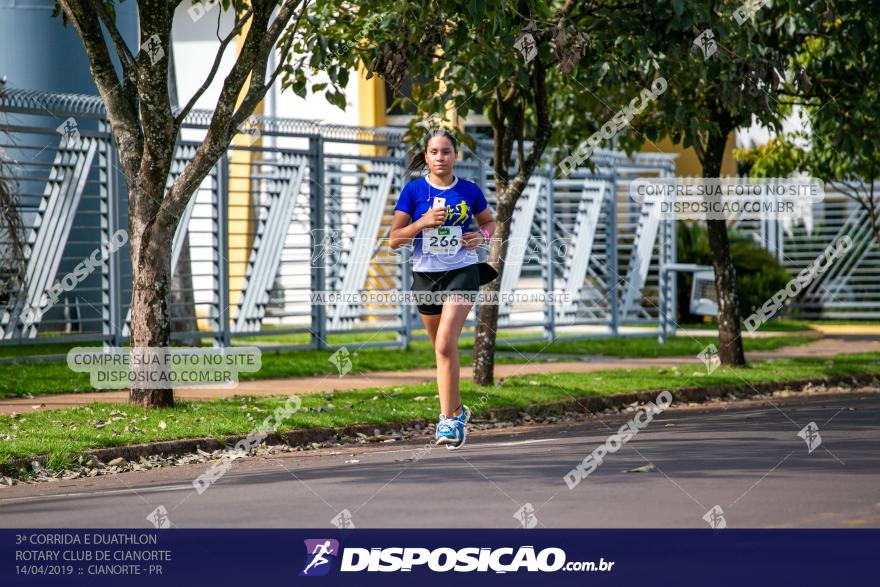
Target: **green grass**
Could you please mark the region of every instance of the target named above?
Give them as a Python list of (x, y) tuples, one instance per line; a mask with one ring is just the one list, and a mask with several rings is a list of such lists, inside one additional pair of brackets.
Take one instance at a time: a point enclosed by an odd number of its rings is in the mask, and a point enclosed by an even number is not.
[[(94, 342), (60, 342), (56, 343), (37, 343), (9, 345), (0, 345), (0, 358), (10, 358), (45, 355), (64, 355), (72, 348), (79, 346), (101, 346)], [(287, 333), (285, 334), (269, 334), (261, 336), (235, 336), (232, 344), (240, 346), (295, 345), (308, 345), (311, 339), (309, 333)], [(329, 335), (328, 342), (331, 346), (359, 344), (371, 342), (391, 342), (396, 340), (396, 333), (387, 331), (377, 332), (353, 332)], [(810, 332), (812, 327), (810, 322), (790, 320), (775, 320), (762, 327), (762, 331), (791, 332)], [(532, 329), (502, 331), (498, 333), (498, 340), (521, 338), (541, 337), (543, 332)], [(717, 331), (717, 325), (712, 323), (681, 324), (681, 328)], [(828, 324), (873, 324), (870, 322), (822, 321)], [(466, 339), (473, 337), (473, 329), (470, 328), (461, 335)], [(425, 336), (426, 332), (422, 329), (413, 330), (414, 336)], [(210, 339), (202, 339), (202, 346), (210, 346)], [(273, 328), (264, 326), (264, 332), (271, 332)]]
[[(593, 338), (577, 340), (559, 340), (548, 346), (542, 342), (518, 343), (504, 346), (499, 345), (497, 350), (515, 350), (525, 354), (535, 352), (614, 357), (663, 357), (696, 355), (708, 344), (717, 344), (717, 337), (701, 337), (677, 336), (669, 339), (661, 346), (654, 337), (624, 338)], [(816, 339), (812, 336), (781, 336), (764, 338), (744, 338), (744, 350), (754, 352), (775, 350), (782, 347), (806, 344)]]
[[(66, 355), (71, 348), (82, 346), (102, 346), (98, 342), (58, 342), (56, 343), (36, 343), (0, 345), (0, 358), (12, 358), (48, 355)], [(308, 345), (311, 340), (310, 333), (288, 333), (284, 334), (272, 334), (261, 336), (252, 336), (236, 337), (231, 340), (234, 346), (300, 345)], [(328, 335), (328, 344), (332, 346), (354, 345), (358, 344), (396, 341), (397, 333), (388, 331), (372, 332), (353, 332)], [(542, 332), (534, 330), (513, 331), (499, 332), (498, 339), (513, 338), (536, 337), (542, 336)], [(413, 331), (413, 336), (426, 336), (425, 329), (417, 329)], [(201, 340), (202, 346), (211, 346), (210, 338)], [(473, 328), (469, 328), (462, 336), (473, 335)], [(271, 332), (272, 328), (264, 328), (264, 331)], [(423, 345), (431, 346), (426, 341), (422, 341)]]
[(880, 321), (874, 320), (833, 320), (829, 319), (829, 320), (814, 321), (810, 323), (812, 326), (831, 325), (847, 325), (870, 326), (880, 326)]
[[(773, 319), (761, 326), (758, 332), (788, 332), (811, 331), (816, 322), (792, 319)], [(704, 322), (679, 324), (677, 328), (681, 329), (718, 330), (718, 324), (714, 321)]]
[[(397, 340), (397, 333), (388, 331), (372, 332), (352, 332), (332, 334), (327, 337), (329, 345), (342, 345), (371, 342), (385, 342)], [(309, 333), (286, 333), (284, 334), (267, 334), (256, 336), (235, 337), (233, 341), (236, 344), (256, 345), (279, 344), (309, 344), (311, 339)], [(531, 329), (529, 330), (520, 330), (502, 331), (498, 333), (498, 339), (513, 338), (538, 337), (542, 336), (542, 331)], [(413, 336), (427, 336), (425, 329), (414, 329), (412, 332)], [(463, 336), (472, 335), (475, 330), (471, 327), (463, 330)], [(264, 327), (263, 332), (272, 332), (273, 328)]]
[[(69, 465), (86, 449), (194, 437), (216, 437), (249, 432), (286, 401), (286, 396), (273, 398), (238, 397), (204, 402), (183, 402), (172, 408), (150, 410), (126, 405), (96, 404), (81, 407), (22, 414), (16, 417), (0, 414), (0, 463), (7, 464), (16, 458), (48, 455), (48, 466), (56, 469)], [(504, 407), (524, 408), (529, 404), (634, 391), (700, 386), (794, 380), (809, 377), (866, 373), (880, 374), (880, 353), (841, 355), (833, 359), (791, 359), (755, 362), (748, 367), (738, 369), (720, 368), (709, 376), (701, 366), (690, 364), (677, 367), (606, 370), (590, 373), (562, 373), (509, 377), (501, 387), (478, 388), (469, 381), (462, 381), (462, 395), (478, 415), (487, 408)], [(314, 427), (336, 427), (353, 424), (383, 424), (393, 421), (435, 418), (437, 413), (436, 384), (427, 383), (383, 389), (367, 389), (302, 396), (303, 409), (284, 421), (280, 431)]]
[[(543, 342), (504, 344), (499, 343), (497, 350), (529, 354), (496, 357), (496, 362), (500, 364), (535, 362), (532, 353), (558, 353), (576, 356), (597, 355), (612, 357), (650, 357), (695, 356), (709, 343), (717, 343), (716, 337), (672, 337), (662, 346), (653, 338), (597, 338), (578, 340), (560, 340), (549, 345)], [(87, 374), (70, 371), (65, 362), (0, 364), (0, 398), (16, 395), (31, 394), (35, 396), (74, 392), (93, 391)], [(329, 360), (333, 351), (299, 350), (277, 351), (265, 350), (262, 354), (262, 368), (256, 373), (241, 373), (241, 381), (304, 376), (317, 376), (337, 373), (336, 368)], [(407, 350), (380, 348), (357, 348), (356, 343), (347, 347), (352, 363), (351, 373), (361, 373), (436, 367), (434, 353), (428, 341), (417, 341)], [(746, 351), (767, 351), (786, 346), (804, 344), (813, 339), (803, 336), (744, 339)], [(472, 365), (473, 337), (462, 338), (460, 344), (462, 365)]]
[[(14, 358), (34, 356), (59, 355), (66, 355), (70, 349), (77, 347), (101, 347), (103, 343), (92, 341), (74, 342), (38, 343), (28, 344), (14, 344), (0, 345), (0, 358)], [(201, 339), (199, 346), (208, 347), (212, 346), (212, 342), (210, 338)], [(180, 342), (174, 341), (171, 346), (183, 346)]]
[(62, 343), (44, 343), (34, 344), (4, 345), (0, 346), (0, 357), (13, 358), (32, 356), (51, 355), (64, 355), (72, 348), (79, 346), (99, 346), (101, 345), (93, 342), (81, 342), (77, 343), (67, 342)]
[[(247, 345), (286, 344), (308, 345), (311, 340), (311, 334), (305, 333), (266, 334), (258, 336), (236, 336), (233, 340), (234, 344)], [(380, 332), (353, 332), (341, 334), (333, 334), (328, 336), (328, 342), (332, 345), (340, 345), (369, 342), (386, 342), (396, 340), (396, 333), (388, 331)], [(264, 333), (273, 330), (264, 328)]]

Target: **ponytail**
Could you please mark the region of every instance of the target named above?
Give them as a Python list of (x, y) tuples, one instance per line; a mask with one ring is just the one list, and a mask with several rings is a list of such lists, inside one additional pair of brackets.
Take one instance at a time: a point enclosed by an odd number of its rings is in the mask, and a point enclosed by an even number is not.
[(416, 172), (421, 172), (424, 168), (426, 166), (425, 151), (420, 151), (413, 154), (408, 165), (406, 169), (406, 175), (412, 175)]
[(434, 138), (441, 137), (447, 138), (451, 143), (455, 152), (457, 152), (457, 142), (454, 136), (446, 130), (440, 129), (429, 131), (425, 134), (419, 151), (415, 152), (411, 157), (406, 169), (406, 174), (411, 175), (416, 172), (421, 172), (426, 165), (426, 153), (429, 141)]

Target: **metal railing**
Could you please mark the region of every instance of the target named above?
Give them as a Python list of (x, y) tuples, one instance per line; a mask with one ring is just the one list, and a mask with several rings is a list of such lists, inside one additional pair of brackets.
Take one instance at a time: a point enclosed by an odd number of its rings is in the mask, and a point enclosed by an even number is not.
[[(310, 303), (309, 294), (316, 291), (398, 291), (411, 286), (407, 248), (392, 252), (387, 241), (394, 204), (406, 180), (402, 129), (349, 127), (299, 120), (256, 117), (234, 142), (193, 196), (172, 244), (173, 287), (171, 293), (173, 338), (177, 341), (208, 340), (221, 347), (243, 341), (276, 348), (319, 348), (332, 346), (334, 333), (365, 332), (363, 345), (407, 346), (421, 325), (414, 306)], [(0, 92), (0, 146), (11, 160), (28, 247), (27, 273), (16, 287), (4, 293), (0, 320), (0, 345), (90, 341), (118, 345), (127, 341), (131, 290), (130, 252), (126, 245), (80, 280), (68, 278), (81, 262), (127, 224), (128, 202), (116, 152), (100, 100), (93, 96), (54, 95), (7, 89)], [(507, 304), (501, 307), (499, 326), (503, 330), (541, 329), (538, 339), (552, 340), (561, 335), (619, 334), (623, 325), (658, 326), (660, 293), (675, 285), (665, 280), (661, 265), (675, 261), (675, 223), (660, 219), (628, 197), (628, 185), (635, 177), (674, 175), (674, 155), (597, 153), (595, 171), (577, 170), (565, 178), (554, 178), (554, 168), (539, 168), (518, 202), (501, 290), (561, 291), (572, 296), (568, 303)], [(211, 113), (196, 111), (187, 116), (176, 150), (170, 181), (180, 173), (203, 137)], [(480, 185), (493, 209), (496, 200), (489, 152), (466, 153), (456, 166), (456, 174)], [(67, 285), (56, 303), (29, 324), (22, 316), (59, 282)], [(465, 326), (474, 326), (476, 308)]]
[[(806, 214), (798, 222), (758, 221), (743, 224), (742, 229), (749, 233), (774, 255), (793, 277), (818, 258), (827, 247), (841, 237), (849, 236), (854, 244), (851, 249), (813, 279), (795, 299), (785, 306), (786, 315), (803, 319), (880, 320), (880, 248), (871, 228), (867, 211), (853, 199), (838, 190), (834, 181), (825, 184), (825, 199), (809, 207)], [(870, 186), (865, 184), (850, 185), (850, 190), (857, 189), (862, 196), (867, 196)], [(880, 188), (880, 182), (874, 185), (875, 194)]]

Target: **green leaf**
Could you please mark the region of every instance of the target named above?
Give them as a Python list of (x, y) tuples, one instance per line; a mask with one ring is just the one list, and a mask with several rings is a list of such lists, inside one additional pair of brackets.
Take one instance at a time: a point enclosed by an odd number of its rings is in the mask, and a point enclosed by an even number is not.
[(344, 111), (346, 106), (346, 101), (344, 93), (340, 92), (327, 92), (325, 96), (328, 102)]
[(674, 11), (677, 16), (681, 16), (684, 11), (684, 4), (683, 0), (672, 0), (673, 8)]

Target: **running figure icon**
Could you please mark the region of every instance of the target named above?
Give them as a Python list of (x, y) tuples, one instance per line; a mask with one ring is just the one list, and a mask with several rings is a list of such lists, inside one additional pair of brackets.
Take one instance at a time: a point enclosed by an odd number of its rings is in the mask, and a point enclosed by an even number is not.
[(325, 575), (329, 572), (331, 559), (328, 557), (336, 557), (338, 553), (339, 544), (337, 540), (331, 539), (310, 539), (305, 541), (306, 545), (307, 563), (299, 576), (316, 576)]
[(328, 539), (326, 542), (317, 545), (311, 554), (316, 556), (312, 560), (310, 564), (306, 566), (303, 572), (304, 574), (308, 574), (309, 569), (325, 564), (329, 563), (329, 559), (324, 557), (325, 554), (335, 554), (330, 547), (330, 542)]

